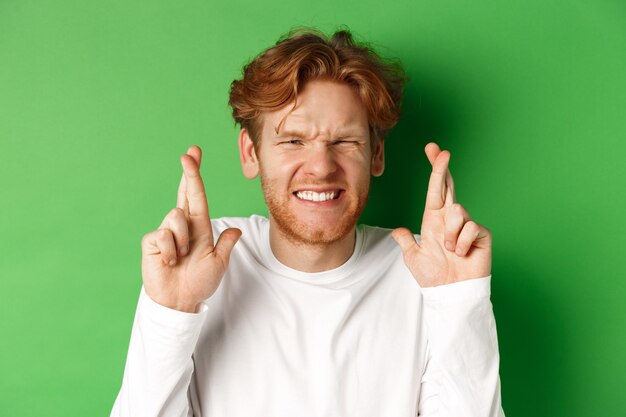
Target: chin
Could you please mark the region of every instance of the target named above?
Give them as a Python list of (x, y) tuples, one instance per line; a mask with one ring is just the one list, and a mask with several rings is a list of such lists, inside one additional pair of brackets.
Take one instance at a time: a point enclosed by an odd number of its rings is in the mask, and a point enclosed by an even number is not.
[(303, 245), (328, 245), (340, 241), (353, 232), (368, 197), (368, 187), (356, 193), (347, 191), (336, 205), (317, 207), (298, 204), (295, 195), (276, 192), (271, 181), (267, 181), (262, 174), (261, 179), (265, 200), (268, 207), (270, 216), (278, 230), (282, 235), (293, 243)]
[(328, 227), (324, 227), (319, 224), (313, 224), (306, 222), (301, 223), (297, 222), (284, 222), (280, 219), (274, 218), (276, 223), (283, 234), (294, 243), (310, 245), (328, 245), (339, 241), (345, 238), (352, 231), (356, 224), (355, 222), (345, 222)]
[(296, 213), (288, 209), (283, 205), (269, 206), (270, 214), (278, 228), (284, 236), (294, 243), (309, 245), (328, 245), (334, 243), (343, 239), (352, 232), (359, 218), (360, 212), (344, 212), (342, 216), (338, 218), (324, 218), (321, 214), (320, 216), (310, 215), (303, 217), (303, 213)]

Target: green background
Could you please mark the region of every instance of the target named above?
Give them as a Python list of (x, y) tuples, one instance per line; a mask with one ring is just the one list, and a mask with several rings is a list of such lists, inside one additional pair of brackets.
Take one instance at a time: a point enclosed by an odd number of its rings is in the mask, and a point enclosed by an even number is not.
[(317, 1), (67, 1), (0, 0), (0, 416), (108, 416), (121, 382), (132, 319), (140, 285), (140, 241), (175, 204), (180, 171), (178, 158), (190, 144), (200, 144), (206, 152), (202, 170), (213, 217), (266, 213), (258, 182), (246, 180), (240, 172), (236, 144), (237, 133), (227, 106), (228, 84), (239, 75), (243, 64), (295, 25), (314, 25), (328, 32), (344, 24), (386, 56), (400, 58), (409, 75), (403, 118), (387, 140), (387, 173), (376, 181), (363, 222), (390, 227), (406, 225), (418, 233), (429, 170), (422, 146), (433, 139), (451, 152), (458, 199), (476, 220), (490, 228), (494, 235), (493, 300), (499, 332), (503, 405), (508, 416), (577, 416), (620, 415), (626, 411), (625, 276), (623, 266), (625, 243), (625, 202), (626, 4), (620, 1), (420, 1), (384, 2), (371, 0)]

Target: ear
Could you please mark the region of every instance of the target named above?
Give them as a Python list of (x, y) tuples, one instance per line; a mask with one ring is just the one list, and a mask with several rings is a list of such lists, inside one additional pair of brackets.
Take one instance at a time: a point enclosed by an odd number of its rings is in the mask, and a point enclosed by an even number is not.
[(258, 160), (252, 139), (247, 129), (243, 128), (240, 132), (238, 142), (239, 146), (240, 160), (244, 176), (250, 179), (256, 178), (259, 172), (259, 165)]
[(381, 176), (383, 174), (384, 170), (385, 163), (384, 158), (384, 139), (380, 139), (374, 150), (372, 154), (371, 167), (371, 175), (377, 177)]

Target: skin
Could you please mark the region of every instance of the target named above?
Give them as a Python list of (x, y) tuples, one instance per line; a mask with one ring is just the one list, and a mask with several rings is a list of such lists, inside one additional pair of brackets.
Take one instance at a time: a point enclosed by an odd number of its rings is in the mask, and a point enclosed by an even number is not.
[[(249, 178), (261, 177), (263, 190), (270, 213), (270, 247), (277, 259), (285, 265), (304, 272), (316, 272), (337, 268), (350, 257), (354, 249), (356, 221), (367, 199), (370, 177), (381, 175), (384, 169), (384, 141), (372, 149), (365, 110), (358, 97), (349, 86), (328, 81), (310, 81), (299, 96), (297, 106), (289, 105), (277, 111), (264, 114), (261, 140), (256, 149), (246, 129), (242, 129), (239, 136), (240, 158), (244, 175)], [(210, 297), (218, 287), (227, 268), (231, 251), (241, 235), (239, 229), (227, 229), (214, 242), (204, 187), (200, 174), (201, 152), (200, 147), (192, 146), (180, 159), (183, 169), (176, 208), (169, 212), (158, 229), (145, 235), (142, 242), (142, 273), (145, 291), (154, 301), (169, 308), (187, 312), (197, 312), (201, 302)], [(421, 287), (438, 286), (486, 276), (491, 274), (491, 233), (483, 226), (472, 221), (466, 209), (456, 202), (453, 179), (448, 168), (451, 153), (430, 142), (424, 150), (432, 167), (418, 245), (412, 232), (405, 228), (395, 229), (391, 234), (402, 250), (405, 264)], [(305, 201), (296, 196), (297, 191), (337, 192), (340, 198), (323, 202)]]
[[(240, 154), (244, 176), (251, 178), (261, 175), (263, 190), (269, 210), (271, 249), (278, 260), (289, 267), (306, 272), (317, 272), (336, 268), (345, 262), (352, 254), (355, 242), (355, 225), (367, 200), (371, 175), (381, 175), (384, 168), (383, 143), (371, 151), (367, 114), (357, 94), (347, 85), (324, 81), (311, 81), (299, 95), (297, 107), (289, 106), (265, 115), (260, 144), (255, 148), (247, 131), (242, 129), (239, 139)], [(338, 199), (322, 202), (309, 201), (298, 198), (294, 193), (308, 191), (338, 193)]]
[(428, 143), (424, 149), (432, 167), (428, 188), (420, 235), (420, 245), (416, 242), (412, 233), (406, 228), (399, 228), (392, 231), (392, 236), (401, 247), (405, 263), (418, 283), (423, 288), (455, 283), (471, 279), (484, 277), (491, 274), (491, 255), (492, 239), (490, 231), (483, 226), (473, 221), (465, 208), (456, 202), (453, 178), (448, 168), (450, 157), (450, 151), (442, 151), (436, 143)]

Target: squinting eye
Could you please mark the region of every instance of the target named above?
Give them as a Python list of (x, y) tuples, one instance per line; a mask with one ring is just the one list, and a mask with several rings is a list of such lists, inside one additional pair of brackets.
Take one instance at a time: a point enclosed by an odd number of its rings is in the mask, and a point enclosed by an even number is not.
[(302, 141), (298, 139), (291, 139), (293, 140), (285, 141), (281, 142), (281, 144), (295, 145), (299, 145), (302, 144)]

